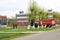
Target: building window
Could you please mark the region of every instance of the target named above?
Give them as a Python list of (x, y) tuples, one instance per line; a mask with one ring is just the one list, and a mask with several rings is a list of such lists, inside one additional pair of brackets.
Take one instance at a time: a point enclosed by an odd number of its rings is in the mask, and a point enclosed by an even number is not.
[(6, 18), (0, 18), (0, 24), (5, 25), (6, 25)]
[(6, 25), (6, 18), (3, 18), (3, 25)]
[(2, 24), (2, 18), (0, 18), (0, 24)]

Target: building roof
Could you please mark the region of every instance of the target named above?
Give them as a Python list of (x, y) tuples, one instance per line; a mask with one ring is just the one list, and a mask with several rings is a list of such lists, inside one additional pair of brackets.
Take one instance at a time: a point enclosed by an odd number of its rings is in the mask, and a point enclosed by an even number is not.
[(1, 16), (0, 14), (0, 18), (7, 18), (7, 16)]
[(16, 14), (16, 17), (22, 16), (26, 16), (26, 14)]

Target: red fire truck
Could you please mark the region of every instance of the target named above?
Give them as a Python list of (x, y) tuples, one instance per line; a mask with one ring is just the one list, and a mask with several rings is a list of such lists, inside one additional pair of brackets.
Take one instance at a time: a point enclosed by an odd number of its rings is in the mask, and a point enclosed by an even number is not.
[(49, 19), (47, 20), (38, 20), (40, 21), (37, 21), (41, 23), (38, 25), (43, 26), (47, 26), (47, 25), (51, 27), (56, 25), (56, 20), (54, 19)]

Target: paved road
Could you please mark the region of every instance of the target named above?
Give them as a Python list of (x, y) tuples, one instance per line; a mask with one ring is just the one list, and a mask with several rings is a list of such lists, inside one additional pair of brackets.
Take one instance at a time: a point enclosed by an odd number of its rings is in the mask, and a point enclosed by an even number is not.
[(58, 30), (57, 30), (46, 32), (36, 34), (32, 35), (19, 38), (13, 39), (16, 40), (60, 40), (60, 29)]

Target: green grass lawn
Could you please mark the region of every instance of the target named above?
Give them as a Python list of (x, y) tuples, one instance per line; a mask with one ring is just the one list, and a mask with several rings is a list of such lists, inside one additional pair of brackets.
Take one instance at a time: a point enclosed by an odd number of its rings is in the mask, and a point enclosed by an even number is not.
[[(60, 28), (60, 26), (48, 28), (41, 28), (41, 26), (38, 30), (38, 28), (34, 29), (32, 27), (29, 29), (26, 28), (28, 27), (23, 27), (21, 26), (20, 28), (20, 26), (16, 29), (11, 28), (13, 27), (9, 28), (0, 28), (0, 40), (9, 40), (15, 38), (25, 36), (30, 34), (28, 33), (18, 33), (17, 32), (23, 32), (32, 31), (37, 31), (35, 32), (40, 31), (46, 31), (58, 29)], [(6, 33), (4, 32), (6, 32), (12, 32), (11, 33)], [(14, 33), (12, 33), (13, 32), (15, 32), (17, 33)], [(3, 31), (4, 33), (2, 33)]]
[(25, 27), (21, 26), (20, 28), (20, 26), (16, 29), (11, 28), (13, 27), (9, 28), (0, 28), (0, 33), (3, 32), (21, 32), (32, 31), (47, 31), (56, 29), (60, 28), (60, 26), (48, 28), (41, 28), (41, 26), (38, 30), (38, 28), (33, 29), (32, 27), (29, 29), (27, 29), (26, 25)]
[(0, 40), (9, 40), (20, 37), (25, 36), (30, 34), (27, 33), (0, 33)]

